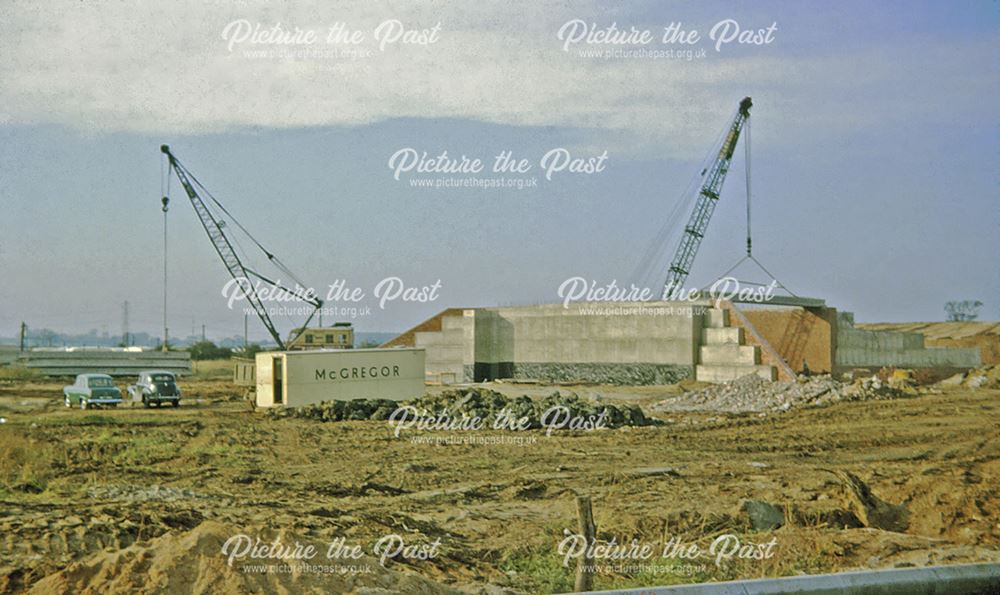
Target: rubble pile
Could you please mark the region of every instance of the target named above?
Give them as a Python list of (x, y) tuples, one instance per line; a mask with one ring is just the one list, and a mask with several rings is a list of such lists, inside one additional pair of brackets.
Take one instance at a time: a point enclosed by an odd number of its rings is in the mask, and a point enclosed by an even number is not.
[(856, 380), (852, 383), (838, 382), (828, 375), (802, 378), (795, 382), (771, 382), (754, 375), (748, 375), (734, 381), (716, 385), (697, 391), (689, 392), (660, 402), (654, 407), (658, 411), (714, 411), (738, 413), (747, 412), (779, 412), (798, 407), (821, 406), (841, 401), (871, 400), (898, 397), (910, 393), (897, 384), (882, 381), (876, 376)]
[(437, 394), (428, 394), (410, 401), (400, 402), (382, 399), (365, 399), (325, 402), (294, 408), (274, 407), (267, 410), (267, 415), (272, 418), (304, 418), (327, 422), (353, 420), (387, 420), (398, 407), (408, 406), (413, 408), (422, 416), (435, 416), (444, 412), (453, 417), (478, 417), (485, 420), (494, 418), (505, 410), (514, 418), (528, 417), (532, 428), (542, 428), (542, 416), (556, 406), (563, 408), (561, 415), (575, 417), (597, 417), (604, 411), (603, 426), (609, 428), (657, 425), (663, 422), (646, 416), (639, 406), (626, 404), (609, 404), (585, 400), (573, 393), (563, 394), (557, 391), (542, 399), (534, 400), (527, 396), (509, 397), (499, 392), (484, 388), (474, 387), (448, 390)]
[(943, 386), (960, 386), (968, 388), (1000, 388), (1000, 366), (994, 365), (987, 365), (982, 367), (957, 374), (938, 383)]
[(617, 405), (586, 400), (573, 393), (564, 394), (556, 391), (537, 401), (525, 395), (513, 398), (487, 388), (471, 388), (446, 391), (436, 395), (428, 395), (410, 403), (423, 414), (431, 414), (441, 411), (447, 411), (452, 415), (476, 416), (485, 419), (492, 418), (505, 409), (516, 418), (526, 417), (530, 419), (534, 428), (541, 427), (540, 420), (545, 413), (556, 407), (564, 408), (571, 417), (585, 417), (598, 416), (604, 411), (605, 426), (610, 427), (655, 425), (657, 421), (646, 416), (639, 406), (624, 404)]
[(580, 398), (574, 393), (563, 395), (556, 391), (536, 404), (536, 417), (556, 406), (566, 407), (573, 417), (588, 417), (598, 415), (605, 410), (605, 425), (610, 428), (661, 425), (663, 421), (653, 418), (647, 417), (639, 406), (630, 404), (621, 404), (617, 405), (600, 402), (588, 401)]
[(611, 404), (586, 400), (573, 393), (562, 394), (558, 390), (539, 400), (534, 400), (525, 395), (513, 398), (489, 389), (476, 387), (466, 389), (448, 390), (436, 395), (427, 395), (410, 403), (424, 414), (433, 414), (444, 410), (455, 416), (477, 416), (483, 419), (491, 419), (505, 409), (516, 418), (526, 417), (530, 419), (532, 428), (541, 428), (543, 415), (557, 407), (564, 409), (562, 415), (584, 418), (596, 417), (604, 412), (604, 426), (611, 428), (626, 426), (644, 426), (660, 424), (658, 420), (648, 418), (639, 406), (627, 404)]
[(291, 408), (283, 407), (272, 407), (267, 410), (266, 414), (271, 418), (277, 419), (290, 417), (312, 419), (327, 422), (357, 420), (387, 420), (401, 403), (386, 399), (356, 399), (347, 401), (334, 401), (324, 402)]
[(477, 387), (447, 390), (437, 394), (428, 394), (407, 404), (416, 408), (421, 415), (434, 415), (445, 410), (451, 415), (457, 417), (465, 416), (492, 419), (505, 408), (515, 417), (536, 417), (535, 404), (530, 397), (524, 395), (512, 398), (493, 390)]

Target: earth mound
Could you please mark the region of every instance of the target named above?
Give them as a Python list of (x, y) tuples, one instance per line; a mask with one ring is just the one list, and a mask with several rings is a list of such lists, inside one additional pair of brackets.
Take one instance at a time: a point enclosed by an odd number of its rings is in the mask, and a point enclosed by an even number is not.
[[(241, 532), (214, 521), (207, 521), (184, 533), (169, 533), (143, 543), (137, 543), (123, 549), (100, 552), (83, 561), (74, 563), (63, 570), (46, 577), (31, 586), (29, 593), (35, 595), (134, 593), (182, 594), (205, 593), (240, 595), (247, 593), (406, 593), (423, 594), (462, 593), (447, 586), (418, 576), (381, 567), (377, 559), (367, 556), (331, 570), (338, 562), (324, 559), (324, 544), (313, 544), (321, 554), (309, 562), (313, 570), (260, 570), (263, 565), (275, 567), (286, 562), (282, 560), (255, 560), (252, 564), (238, 560), (231, 565), (221, 549), (227, 540)], [(295, 543), (295, 537), (282, 535), (282, 543)], [(289, 560), (287, 565), (295, 568), (299, 561)], [(359, 573), (361, 566), (370, 569)], [(297, 540), (304, 544), (309, 540)]]

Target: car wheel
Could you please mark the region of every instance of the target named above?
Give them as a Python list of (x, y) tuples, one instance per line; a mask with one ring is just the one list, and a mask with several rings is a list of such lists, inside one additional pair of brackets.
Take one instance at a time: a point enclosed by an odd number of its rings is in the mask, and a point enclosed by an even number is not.
[(149, 408), (151, 406), (149, 400), (144, 394), (142, 398), (142, 403), (145, 408)]
[(87, 400), (81, 397), (80, 402), (80, 409), (84, 410), (88, 408), (88, 405)]
[(174, 400), (172, 404), (173, 404), (173, 407), (179, 407), (179, 400)]
[(70, 399), (68, 395), (64, 395), (64, 404), (67, 408), (71, 407), (71, 403)]

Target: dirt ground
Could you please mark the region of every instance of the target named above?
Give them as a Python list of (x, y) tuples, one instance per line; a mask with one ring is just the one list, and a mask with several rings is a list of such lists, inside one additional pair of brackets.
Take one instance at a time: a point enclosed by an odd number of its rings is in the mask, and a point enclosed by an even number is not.
[[(325, 423), (300, 419), (271, 419), (239, 399), (240, 390), (220, 378), (192, 378), (182, 383), (187, 401), (179, 408), (64, 409), (59, 380), (0, 381), (0, 591), (5, 592), (246, 592), (556, 592), (572, 590), (574, 560), (565, 565), (558, 548), (566, 530), (577, 530), (575, 493), (591, 494), (599, 539), (661, 547), (671, 539), (705, 549), (719, 536), (732, 533), (743, 544), (775, 543), (768, 559), (654, 558), (638, 565), (609, 562), (598, 570), (595, 587), (609, 588), (839, 571), (1000, 560), (1000, 458), (1000, 390), (950, 388), (913, 398), (843, 403), (770, 415), (654, 414), (646, 405), (679, 392), (680, 387), (557, 387), (581, 394), (637, 403), (666, 423), (662, 426), (589, 431), (517, 432), (520, 444), (435, 443), (427, 437), (512, 436), (514, 432), (407, 431), (397, 438), (385, 421)], [(228, 564), (221, 545), (237, 534), (323, 545), (339, 538), (363, 546), (366, 555), (349, 568), (259, 572)], [(854, 473), (886, 502), (905, 505), (911, 517), (904, 533), (856, 525), (838, 470)], [(785, 510), (786, 524), (778, 529), (754, 531), (740, 508), (741, 498), (765, 501)], [(409, 544), (440, 544), (435, 556), (379, 560), (372, 544), (393, 533)], [(491, 388), (513, 395), (550, 393), (554, 388), (494, 383)]]

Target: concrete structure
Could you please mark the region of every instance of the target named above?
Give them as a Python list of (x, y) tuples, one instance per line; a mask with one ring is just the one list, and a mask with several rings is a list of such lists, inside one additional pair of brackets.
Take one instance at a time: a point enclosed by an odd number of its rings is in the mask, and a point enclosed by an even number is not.
[(838, 315), (837, 324), (836, 368), (841, 369), (865, 367), (938, 368), (950, 368), (959, 369), (975, 367), (981, 365), (981, 357), (978, 348), (925, 347), (924, 335), (918, 333), (877, 330), (864, 330), (855, 328), (853, 313), (843, 312)]
[(253, 360), (238, 358), (233, 358), (233, 365), (234, 369), (233, 382), (236, 386), (252, 387), (256, 387), (256, 364)]
[(727, 382), (750, 374), (754, 374), (771, 381), (778, 379), (775, 365), (762, 364), (761, 345), (747, 345), (744, 327), (730, 325), (730, 309), (711, 308), (706, 310), (702, 320), (701, 343), (695, 377), (698, 381), (711, 382)]
[(139, 351), (79, 349), (73, 351), (39, 350), (27, 351), (17, 357), (16, 364), (38, 371), (47, 376), (73, 376), (86, 373), (100, 373), (116, 376), (132, 376), (143, 370), (156, 369), (168, 371), (178, 375), (189, 375), (192, 371), (190, 353), (183, 351)]
[(728, 316), (710, 308), (710, 302), (638, 302), (634, 303), (599, 303), (464, 309), (449, 309), (389, 342), (384, 347), (409, 345), (427, 349), (427, 370), (429, 378), (471, 382), (507, 378), (555, 382), (577, 380), (619, 384), (666, 384), (695, 376), (698, 368), (708, 378), (737, 377), (750, 372), (773, 378), (775, 372), (767, 362), (762, 363), (756, 347), (736, 344), (702, 345), (702, 335), (715, 337), (727, 332)]
[[(551, 381), (584, 380), (628, 384), (661, 384), (674, 382), (693, 375), (699, 344), (703, 306), (678, 302), (658, 302), (654, 303), (570, 304), (568, 308), (560, 304), (519, 307), (477, 309), (463, 312), (463, 334), (475, 339), (461, 347), (467, 379), (478, 381), (499, 378), (532, 379)], [(449, 353), (456, 353), (454, 343), (448, 345)], [(418, 333), (418, 343), (429, 338)]]
[(918, 333), (924, 336), (924, 343), (926, 347), (978, 348), (983, 365), (993, 365), (1000, 364), (1000, 321), (970, 321), (927, 322), (905, 323), (870, 323), (856, 324), (855, 328), (866, 330), (889, 331)]
[(424, 389), (425, 367), (425, 353), (423, 349), (409, 348), (392, 349), (312, 350), (257, 353), (255, 360), (256, 384), (256, 404), (260, 407), (283, 405), (291, 407), (326, 401), (371, 398), (402, 400), (422, 396)]
[[(980, 362), (973, 350), (926, 349), (921, 339), (853, 329), (851, 316), (823, 306), (788, 306), (777, 308), (735, 307), (731, 302), (637, 302), (583, 303), (445, 310), (382, 346), (417, 346), (426, 349), (428, 379), (446, 382), (476, 382), (503, 378), (546, 381), (586, 381), (615, 384), (666, 384), (689, 378), (720, 383), (753, 373), (768, 379), (790, 380), (806, 369), (816, 373), (834, 373), (848, 367), (974, 367)], [(837, 348), (840, 342), (847, 344), (842, 354)]]

